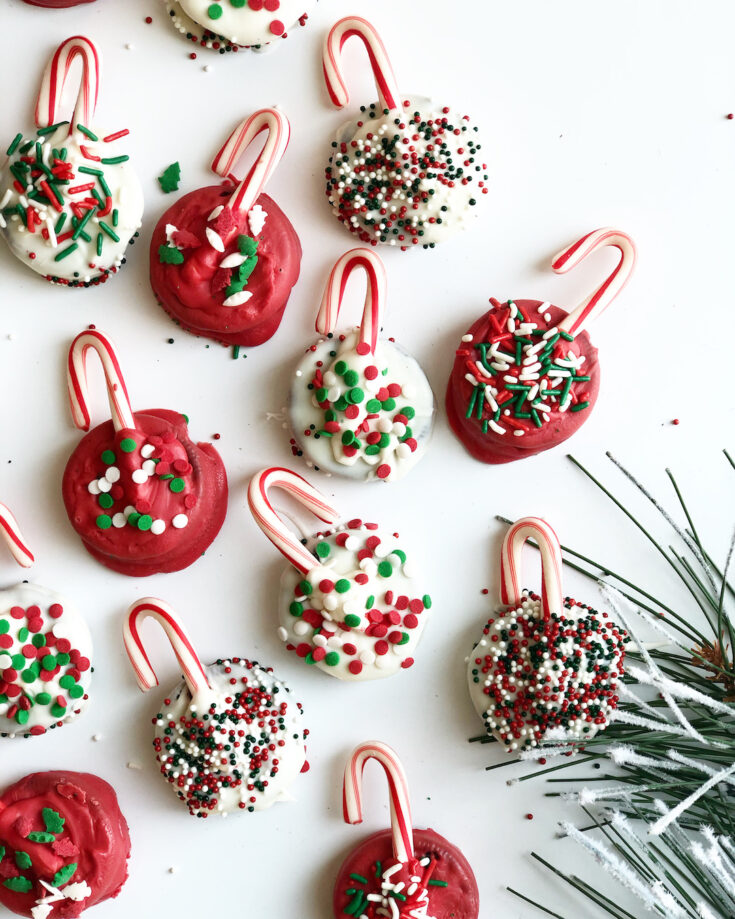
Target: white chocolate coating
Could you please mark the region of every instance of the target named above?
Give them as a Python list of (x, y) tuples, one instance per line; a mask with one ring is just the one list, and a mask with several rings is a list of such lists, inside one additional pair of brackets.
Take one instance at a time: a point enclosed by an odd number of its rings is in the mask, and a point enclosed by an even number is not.
[[(194, 698), (183, 680), (163, 702), (155, 723), (156, 758), (172, 788), (187, 805), (192, 815), (205, 816), (211, 813), (223, 815), (241, 810), (256, 811), (267, 809), (277, 802), (291, 800), (288, 789), (303, 768), (306, 759), (302, 707), (290, 697), (290, 689), (269, 670), (241, 658), (216, 663), (204, 668), (212, 690), (198, 693)], [(213, 731), (212, 744), (229, 745), (230, 752), (210, 751), (200, 732), (181, 721), (200, 720), (205, 713)], [(204, 806), (192, 786), (204, 777), (209, 784), (211, 807)], [(268, 757), (261, 764), (257, 758), (263, 755)], [(253, 771), (259, 772), (255, 778), (250, 777)]]
[(550, 742), (571, 743), (590, 739), (607, 725), (618, 701), (616, 686), (623, 673), (625, 633), (591, 609), (565, 601), (562, 615), (544, 628), (542, 604), (539, 599), (525, 592), (519, 608), (502, 608), (490, 619), (467, 661), (467, 675), (471, 700), (488, 733), (494, 736), (509, 754)]
[[(418, 362), (399, 345), (386, 339), (379, 339), (375, 354), (357, 354), (358, 333), (353, 331), (344, 336), (320, 339), (298, 364), (292, 379), (289, 402), (289, 417), (294, 436), (310, 464), (325, 472), (365, 481), (385, 480), (394, 481), (405, 475), (423, 457), (432, 432), (435, 413), (435, 401), (430, 385)], [(323, 374), (323, 383), (338, 430), (330, 436), (325, 432), (325, 411), (317, 401), (318, 385), (311, 388), (316, 370)], [(348, 411), (356, 415), (352, 418), (333, 406), (356, 388), (363, 394), (359, 403), (348, 406)], [(368, 405), (381, 390), (390, 387), (400, 387), (400, 392), (378, 405)], [(347, 430), (354, 432), (357, 440), (352, 442), (352, 456), (345, 452), (342, 437)], [(367, 379), (365, 372), (369, 368), (377, 368), (377, 376)], [(340, 373), (335, 369), (344, 362), (348, 370)], [(403, 412), (408, 406), (411, 417), (407, 419)], [(345, 374), (354, 370), (356, 379)]]
[[(300, 24), (302, 17), (306, 16), (316, 4), (316, 0), (267, 0), (260, 9), (253, 9), (246, 0), (244, 5), (236, 6), (229, 0), (164, 0), (172, 22), (176, 29), (184, 35), (195, 35), (198, 39), (205, 38), (206, 46), (211, 48), (217, 39), (204, 36), (204, 31), (241, 47), (254, 47), (268, 45), (283, 37), (291, 29)], [(209, 13), (211, 7), (218, 7), (221, 11), (219, 18), (212, 18)]]
[(86, 623), (78, 611), (57, 593), (36, 585), (24, 583), (0, 592), (0, 736), (20, 737), (44, 733), (54, 727), (71, 721), (86, 708), (92, 675), (92, 639)]
[[(76, 129), (69, 135), (69, 125), (62, 125), (49, 135), (24, 137), (0, 171), (0, 229), (12, 252), (25, 264), (49, 280), (56, 279), (76, 286), (91, 282), (119, 268), (129, 242), (142, 225), (143, 195), (139, 181), (130, 161), (103, 164), (101, 160), (125, 155), (120, 139), (106, 143), (102, 139), (107, 133), (88, 125), (99, 139), (95, 142)], [(31, 177), (22, 194), (15, 186), (16, 178), (9, 168), (21, 162), (22, 150), (31, 141), (34, 146), (24, 155), (36, 156), (35, 141), (41, 142), (42, 160), (47, 168), (54, 168), (55, 151), (66, 150), (65, 162), (72, 167), (66, 183), (57, 186), (63, 197), (61, 213), (53, 205), (28, 197), (39, 190)], [(83, 229), (83, 235), (59, 241), (59, 237), (73, 230), (71, 204), (93, 196), (92, 189), (69, 195), (68, 190), (91, 184), (104, 202), (108, 198), (99, 176), (79, 171), (80, 167), (101, 170), (111, 198), (110, 212), (99, 217), (97, 207)], [(31, 233), (19, 212), (11, 213), (19, 204), (26, 210), (32, 206), (38, 215), (39, 225)], [(62, 259), (58, 257), (72, 244), (77, 247)], [(66, 215), (63, 226), (56, 232), (61, 215)], [(85, 156), (82, 147), (99, 161)], [(101, 254), (98, 256), (98, 238), (101, 238)], [(36, 182), (48, 177), (38, 176)]]
[[(405, 247), (430, 246), (443, 241), (469, 224), (476, 217), (476, 206), (487, 191), (487, 172), (479, 134), (466, 116), (423, 97), (405, 99), (401, 110), (384, 111), (371, 106), (340, 128), (334, 140), (328, 164), (327, 198), (336, 216), (365, 243)], [(371, 195), (356, 190), (357, 185), (371, 189)], [(402, 159), (407, 150), (409, 159)]]
[(412, 560), (405, 557), (395, 536), (380, 532), (375, 525), (354, 520), (326, 534), (310, 537), (306, 547), (317, 554), (322, 561), (304, 576), (290, 565), (282, 576), (279, 602), (280, 636), (287, 648), (328, 674), (339, 679), (361, 681), (384, 678), (413, 665), (413, 656), (430, 613), (431, 599), (424, 591)]

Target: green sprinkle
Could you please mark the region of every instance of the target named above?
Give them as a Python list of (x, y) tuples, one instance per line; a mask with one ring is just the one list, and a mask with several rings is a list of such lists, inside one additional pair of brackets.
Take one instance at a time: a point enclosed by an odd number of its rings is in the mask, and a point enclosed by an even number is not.
[(10, 145), (6, 152), (6, 156), (11, 156), (15, 151), (19, 145), (23, 138), (22, 133), (18, 133), (13, 140)]
[(91, 140), (95, 142), (99, 140), (98, 136), (95, 134), (88, 128), (80, 123), (76, 125), (78, 130)]
[(28, 869), (32, 867), (32, 861), (29, 855), (23, 851), (19, 850), (15, 852), (15, 860), (17, 867), (23, 870)]
[(164, 193), (169, 193), (178, 190), (181, 176), (181, 168), (179, 162), (174, 162), (166, 168), (162, 174), (158, 179), (159, 185)]
[(74, 243), (65, 249), (58, 253), (55, 257), (55, 261), (58, 262), (62, 260), (75, 251), (79, 248), (78, 243)]
[(355, 628), (360, 625), (361, 619), (358, 615), (354, 614), (347, 614), (344, 619), (345, 625), (351, 628)]
[(99, 223), (100, 228), (112, 239), (117, 242), (119, 242), (120, 238), (110, 226), (104, 221), (100, 220)]
[(65, 885), (73, 876), (77, 869), (77, 863), (71, 863), (61, 868), (54, 876), (52, 883), (53, 886), (58, 887)]
[(182, 251), (175, 247), (165, 244), (159, 246), (158, 254), (159, 256), (159, 262), (163, 264), (180, 264), (184, 263), (184, 256)]
[(391, 576), (393, 572), (393, 567), (389, 560), (384, 560), (379, 563), (378, 568), (378, 574), (383, 577), (386, 578)]
[(115, 165), (120, 164), (129, 160), (130, 159), (129, 155), (121, 155), (116, 157), (104, 158), (101, 159), (102, 164), (107, 165)]
[(180, 478), (173, 478), (169, 483), (169, 487), (171, 491), (175, 493), (179, 493), (183, 491), (186, 486), (184, 480)]
[(218, 3), (214, 3), (209, 6), (208, 11), (209, 18), (216, 20), (220, 18), (223, 14), (222, 7)]
[(116, 455), (113, 450), (109, 450), (105, 450), (101, 453), (101, 457), (102, 462), (109, 466), (115, 463)]
[(86, 174), (93, 175), (97, 177), (103, 176), (103, 171), (99, 169), (94, 168), (85, 166), (79, 166), (77, 169), (78, 172)]
[(443, 887), (445, 888), (448, 887), (448, 882), (446, 881), (434, 879), (430, 879), (428, 882), (428, 886)]
[(110, 528), (112, 524), (112, 521), (109, 515), (105, 514), (100, 514), (96, 519), (96, 524), (99, 529), (106, 530)]
[(289, 607), (289, 611), (292, 616), (296, 617), (300, 617), (304, 610), (303, 604), (297, 601), (292, 601)]
[(32, 882), (21, 876), (10, 878), (3, 881), (3, 886), (10, 890), (15, 892), (26, 893), (32, 889)]
[[(48, 844), (55, 841), (55, 836), (49, 832), (35, 831), (28, 834), (27, 839), (32, 842), (42, 844)], [(40, 694), (35, 698), (40, 699)]]
[(349, 874), (349, 879), (356, 881), (360, 883), (366, 884), (368, 883), (368, 879), (356, 873)]
[(308, 596), (312, 594), (313, 590), (312, 586), (308, 580), (302, 580), (299, 585), (299, 589), (303, 595)]
[(349, 590), (351, 585), (349, 580), (345, 579), (340, 579), (335, 583), (335, 588), (338, 593), (344, 593)]
[(131, 438), (123, 438), (120, 443), (120, 449), (124, 452), (129, 454), (135, 451), (137, 445), (135, 440)]
[(137, 522), (137, 528), (141, 531), (149, 531), (153, 523), (153, 519), (149, 514), (145, 514), (140, 516)]
[(78, 239), (83, 232), (86, 225), (92, 217), (94, 210), (91, 208), (87, 210), (84, 216), (77, 224), (76, 228), (73, 233), (72, 238), (74, 240)]
[(585, 409), (589, 406), (590, 402), (589, 401), (585, 401), (572, 406), (570, 410), (573, 412), (577, 412)]
[(331, 552), (331, 548), (327, 542), (321, 542), (317, 544), (315, 549), (316, 555), (321, 559), (327, 558)]
[(340, 655), (335, 651), (331, 651), (327, 653), (324, 659), (325, 663), (329, 666), (335, 666), (339, 663)]

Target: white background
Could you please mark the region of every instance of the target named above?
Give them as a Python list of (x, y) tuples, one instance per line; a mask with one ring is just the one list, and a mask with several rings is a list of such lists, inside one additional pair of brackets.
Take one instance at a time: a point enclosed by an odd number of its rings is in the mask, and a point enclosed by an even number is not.
[[(466, 742), (482, 729), (467, 699), (463, 661), (498, 595), (497, 552), (503, 529), (493, 515), (543, 514), (566, 541), (676, 602), (681, 599), (667, 568), (627, 522), (566, 459), (567, 448), (654, 520), (603, 454), (609, 448), (669, 500), (665, 464), (677, 471), (718, 560), (723, 557), (733, 520), (733, 476), (719, 450), (734, 446), (731, 329), (735, 196), (735, 123), (723, 117), (735, 107), (734, 10), (730, 2), (665, 0), (476, 2), (323, 0), (309, 22), (272, 55), (221, 55), (201, 49), (195, 61), (155, 0), (101, 0), (91, 6), (56, 13), (0, 0), (2, 148), (20, 130), (29, 131), (37, 86), (47, 57), (61, 40), (82, 30), (99, 45), (104, 60), (98, 123), (110, 130), (131, 127), (130, 150), (143, 182), (147, 210), (141, 235), (122, 274), (98, 289), (71, 291), (50, 287), (0, 249), (0, 499), (14, 507), (38, 558), (31, 578), (70, 596), (88, 617), (97, 644), (92, 706), (81, 720), (40, 739), (0, 742), (0, 782), (4, 785), (29, 771), (60, 767), (96, 771), (116, 787), (133, 836), (131, 876), (119, 899), (96, 909), (98, 917), (198, 915), (328, 919), (335, 868), (365, 833), (388, 825), (387, 792), (377, 773), (370, 775), (366, 826), (352, 829), (341, 820), (340, 773), (352, 745), (375, 736), (396, 746), (411, 779), (416, 826), (431, 826), (462, 847), (479, 876), (483, 918), (508, 919), (541, 915), (504, 892), (505, 883), (541, 898), (568, 919), (591, 915), (589, 908), (529, 858), (531, 848), (591, 878), (596, 867), (569, 842), (554, 840), (556, 822), (579, 812), (543, 794), (550, 788), (538, 780), (508, 788), (504, 780), (523, 768), (485, 773), (500, 752)], [(548, 261), (557, 250), (596, 226), (615, 225), (635, 236), (640, 265), (628, 288), (592, 331), (604, 371), (597, 409), (573, 441), (554, 451), (510, 466), (486, 467), (470, 458), (449, 431), (442, 410), (429, 454), (411, 474), (397, 485), (362, 485), (311, 476), (348, 516), (366, 515), (400, 532), (408, 547), (423, 560), (435, 606), (414, 669), (384, 682), (344, 686), (287, 654), (277, 640), (275, 602), (282, 562), (243, 507), (247, 478), (262, 465), (292, 463), (285, 430), (264, 416), (283, 407), (291, 366), (313, 337), (314, 319), (328, 269), (354, 241), (332, 217), (323, 199), (322, 173), (329, 138), (344, 117), (329, 106), (321, 78), (320, 45), (328, 25), (351, 11), (370, 15), (391, 51), (401, 88), (464, 106), (482, 127), (492, 186), (474, 230), (430, 252), (387, 252), (389, 307), (385, 330), (413, 351), (428, 373), (440, 403), (458, 340), (492, 296), (538, 297), (571, 308), (614, 264), (613, 252), (598, 255), (563, 280), (552, 275)], [(214, 431), (231, 480), (230, 513), (221, 534), (204, 558), (184, 572), (137, 581), (107, 571), (88, 558), (66, 520), (59, 491), (62, 469), (79, 436), (69, 420), (64, 381), (65, 352), (72, 337), (93, 321), (118, 344), (135, 408), (170, 407), (190, 414), (192, 437), (208, 440)], [(305, 702), (312, 769), (292, 787), (298, 801), (260, 814), (195, 822), (155, 773), (149, 720), (158, 700), (138, 693), (120, 639), (121, 616), (131, 600), (156, 594), (179, 608), (205, 660), (240, 653), (271, 664)], [(240, 360), (177, 329), (156, 305), (147, 280), (147, 247), (153, 225), (174, 198), (162, 195), (154, 178), (174, 159), (182, 164), (181, 194), (212, 181), (206, 166), (233, 126), (253, 109), (277, 102), (292, 120), (293, 142), (269, 189), (300, 232), (304, 250), (302, 273), (277, 336)], [(355, 106), (375, 98), (365, 57), (350, 44), (345, 57)], [(176, 664), (153, 629), (150, 639), (164, 688), (176, 680)], [(568, 593), (596, 601), (595, 587), (569, 575)], [(0, 580), (11, 585), (20, 575), (5, 555)], [(108, 417), (99, 375), (94, 420)], [(359, 282), (349, 296), (355, 320), (363, 291)], [(527, 585), (539, 586), (530, 551)]]

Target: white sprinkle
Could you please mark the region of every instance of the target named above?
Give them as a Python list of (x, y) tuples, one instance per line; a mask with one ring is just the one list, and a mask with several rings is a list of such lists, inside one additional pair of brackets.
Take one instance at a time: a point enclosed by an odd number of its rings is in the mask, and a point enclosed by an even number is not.
[(181, 529), (185, 528), (188, 524), (189, 520), (187, 515), (183, 514), (178, 514), (173, 518), (172, 523), (173, 527), (177, 529)]
[(127, 517), (122, 513), (116, 513), (112, 518), (112, 523), (115, 528), (121, 528), (125, 526), (127, 522)]
[(155, 447), (151, 444), (145, 444), (141, 449), (141, 456), (146, 459), (150, 458), (155, 451)]
[(252, 236), (256, 237), (260, 235), (265, 224), (268, 214), (264, 210), (260, 204), (255, 204), (248, 213), (248, 222)]
[(96, 482), (101, 493), (107, 493), (111, 490), (112, 486), (111, 482), (105, 478), (101, 478)]
[(277, 629), (277, 634), (280, 640), (284, 642), (288, 640), (288, 631), (282, 626)]
[(87, 489), (89, 493), (95, 496), (101, 494), (100, 489), (97, 480), (93, 480), (88, 484)]
[(120, 470), (114, 466), (109, 466), (105, 473), (105, 479), (109, 482), (113, 484), (120, 480), (121, 475)]
[(92, 736), (92, 740), (95, 742), (98, 742), (102, 740), (102, 735), (98, 733)]
[(224, 209), (223, 205), (215, 207), (213, 211), (212, 211), (207, 219), (209, 222), (217, 218), (221, 214)]
[(125, 44), (126, 51), (127, 50), (133, 50), (134, 48), (134, 46), (131, 42)]
[(156, 464), (152, 459), (148, 459), (143, 462), (141, 469), (149, 476), (154, 475), (156, 470)]
[(140, 485), (146, 483), (148, 479), (148, 474), (142, 469), (135, 469), (132, 474), (132, 481), (136, 484)]
[(206, 231), (206, 235), (211, 247), (220, 252), (224, 252), (225, 247), (222, 238), (213, 230), (207, 226)]
[(161, 535), (166, 529), (166, 525), (164, 521), (160, 519), (153, 520), (151, 527), (151, 532), (155, 535)]
[(247, 256), (237, 253), (232, 253), (224, 258), (219, 264), (219, 268), (233, 268), (238, 267), (247, 260)]
[(169, 874), (173, 874), (176, 873), (177, 869), (175, 866), (171, 866), (170, 868), (169, 866), (168, 872)]
[(469, 342), (473, 341), (473, 335), (468, 333), (463, 336), (462, 335), (461, 341), (464, 342)]
[(127, 763), (127, 768), (133, 770), (140, 770), (142, 769), (141, 765), (135, 762), (131, 761)]
[(211, 65), (207, 64), (203, 67), (203, 71), (207, 73), (211, 72)]
[(236, 307), (241, 305), (248, 301), (252, 297), (252, 293), (243, 290), (243, 291), (232, 295), (224, 300), (223, 306), (230, 307)]

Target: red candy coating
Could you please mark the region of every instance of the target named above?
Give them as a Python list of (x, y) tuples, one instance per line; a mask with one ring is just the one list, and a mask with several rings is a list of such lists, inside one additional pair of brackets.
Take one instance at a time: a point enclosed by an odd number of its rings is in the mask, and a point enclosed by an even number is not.
[[(431, 878), (440, 881), (447, 881), (447, 886), (429, 886), (429, 904), (428, 913), (434, 919), (477, 919), (479, 912), (479, 893), (473, 870), (464, 855), (448, 841), (431, 829), (413, 831), (414, 850), (418, 860), (432, 855), (437, 861)], [(392, 835), (390, 830), (384, 830), (368, 837), (347, 857), (339, 870), (334, 890), (333, 906), (335, 919), (342, 919), (346, 915), (345, 910), (353, 897), (346, 895), (346, 890), (358, 887), (366, 889), (368, 893), (380, 893), (381, 885), (375, 877), (375, 863), (380, 862), (384, 869), (395, 863), (392, 846)], [(403, 869), (392, 877), (393, 882), (408, 881), (408, 869)], [(357, 883), (349, 875), (356, 875), (370, 879), (368, 887)]]
[[(232, 185), (226, 183), (199, 189), (180, 198), (162, 216), (153, 233), (150, 251), (150, 278), (153, 291), (166, 312), (186, 330), (229, 345), (254, 346), (267, 341), (278, 329), (292, 289), (299, 276), (302, 251), (298, 235), (285, 214), (271, 198), (263, 193), (257, 200), (268, 216), (258, 237), (257, 264), (244, 289), (253, 296), (238, 307), (223, 307), (230, 274), (229, 269), (220, 269), (219, 264), (226, 256), (236, 252), (238, 235), (251, 236), (246, 213), (235, 213), (236, 222), (225, 235), (225, 252), (219, 252), (207, 243), (206, 228), (215, 228), (219, 220), (207, 221), (215, 207), (226, 205), (233, 191)], [(195, 248), (183, 248), (184, 264), (165, 264), (160, 261), (159, 247), (166, 244), (166, 227), (169, 223), (193, 235), (201, 243)]]
[(24, 2), (30, 5), (34, 5), (40, 7), (55, 9), (67, 8), (86, 3), (94, 2), (94, 0), (24, 0)]
[[(0, 797), (0, 846), (6, 849), (0, 868), (15, 866), (14, 853), (19, 850), (30, 856), (33, 867), (14, 871), (13, 876), (21, 875), (34, 885), (28, 892), (13, 891), (0, 883), (0, 903), (14, 913), (29, 917), (36, 900), (47, 895), (39, 880), (51, 883), (56, 873), (72, 862), (77, 865), (69, 883), (86, 882), (92, 892), (88, 898), (78, 902), (66, 899), (55, 904), (51, 916), (55, 919), (78, 917), (85, 909), (109, 898), (116, 897), (127, 878), (127, 860), (130, 855), (130, 842), (127, 824), (120, 810), (115, 792), (107, 782), (91, 774), (72, 772), (43, 772), (29, 775), (9, 787)], [(28, 833), (46, 831), (43, 808), (48, 808), (64, 818), (63, 830), (56, 832), (54, 845), (27, 840)]]
[[(217, 535), (225, 518), (228, 492), (226, 473), (220, 456), (211, 444), (191, 442), (183, 415), (158, 408), (135, 413), (136, 430), (115, 432), (111, 421), (95, 428), (82, 439), (67, 463), (62, 484), (62, 494), (70, 521), (90, 554), (108, 568), (132, 576), (146, 576), (154, 573), (178, 571), (189, 566), (200, 557)], [(135, 503), (138, 497), (151, 504), (151, 517), (166, 521), (166, 531), (159, 535), (132, 525), (101, 529), (97, 522), (100, 515), (107, 514), (88, 490), (89, 482), (105, 475), (105, 464), (101, 459), (102, 452), (112, 449), (123, 474), (118, 483), (126, 491), (124, 496), (109, 512), (109, 516)], [(143, 485), (135, 485), (126, 464), (131, 463), (133, 468), (141, 465), (140, 447), (145, 443), (153, 443), (158, 436), (166, 449), (180, 458), (186, 457), (193, 470), (184, 478), (185, 490), (177, 493), (171, 489), (170, 480), (153, 475)], [(130, 454), (123, 453), (117, 446), (124, 437), (137, 441), (138, 448)], [(185, 512), (189, 523), (183, 528), (176, 528), (171, 524), (172, 517)], [(196, 495), (196, 503), (192, 508), (185, 504), (186, 494)]]
[[(474, 345), (491, 341), (498, 336), (490, 317), (499, 312), (497, 308), (491, 310), (473, 324), (468, 332), (473, 341), (460, 343), (446, 391), (446, 407), (449, 421), (454, 432), (474, 458), (486, 463), (499, 464), (531, 456), (554, 447), (571, 437), (586, 420), (597, 399), (600, 383), (600, 370), (597, 358), (598, 352), (591, 342), (587, 332), (578, 333), (573, 342), (565, 343), (573, 353), (586, 355), (580, 373), (592, 378), (580, 385), (575, 394), (590, 404), (582, 411), (551, 412), (550, 420), (538, 428), (532, 423), (523, 422), (524, 436), (514, 436), (511, 422), (502, 415), (498, 423), (507, 430), (505, 434), (499, 434), (490, 429), (483, 433), (482, 424), (473, 411), (471, 418), (466, 417), (474, 386), (465, 378), (468, 371), (467, 361), (479, 360), (479, 352)], [(513, 300), (520, 311), (541, 329), (554, 328), (567, 316), (567, 312), (550, 304), (543, 312), (551, 317), (547, 322), (537, 310), (542, 301), (530, 300)], [(483, 418), (493, 417), (487, 402), (483, 409)]]

